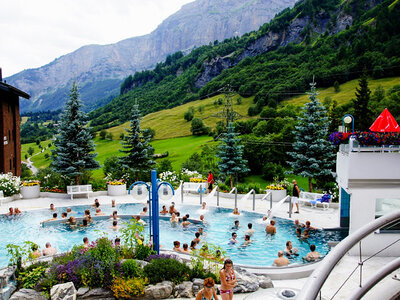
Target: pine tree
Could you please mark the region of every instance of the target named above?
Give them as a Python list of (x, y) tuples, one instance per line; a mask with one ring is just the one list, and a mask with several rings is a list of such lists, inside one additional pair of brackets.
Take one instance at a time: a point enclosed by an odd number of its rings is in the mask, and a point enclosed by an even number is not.
[(139, 108), (138, 104), (136, 103), (133, 108), (131, 120), (130, 125), (130, 129), (127, 129), (127, 134), (122, 142), (121, 142), (123, 150), (119, 150), (127, 155), (120, 157), (120, 160), (122, 167), (136, 173), (136, 180), (139, 180), (139, 172), (149, 170), (155, 165), (155, 161), (151, 159), (154, 151), (153, 147), (149, 143), (151, 138), (147, 135), (144, 135), (140, 128), (140, 124), (141, 120)]
[(311, 83), (311, 92), (309, 94), (310, 101), (304, 105), (302, 116), (298, 118), (298, 122), (293, 133), (295, 137), (295, 141), (293, 144), (293, 152), (288, 153), (292, 160), (288, 162), (292, 168), (292, 173), (309, 178), (309, 191), (312, 192), (312, 179), (329, 175), (334, 164), (334, 158), (333, 147), (327, 140), (329, 121), (324, 107), (317, 98), (318, 93), (315, 87), (315, 83)]
[(243, 146), (239, 144), (240, 139), (236, 137), (240, 134), (234, 132), (233, 122), (228, 124), (227, 133), (223, 133), (222, 143), (220, 144), (218, 156), (220, 159), (218, 166), (221, 173), (225, 175), (230, 176), (231, 188), (233, 188), (233, 176), (240, 173), (244, 173), (248, 171), (247, 164), (247, 160), (243, 159)]
[(372, 113), (369, 107), (369, 103), (371, 91), (368, 86), (367, 75), (365, 70), (362, 76), (359, 81), (359, 87), (357, 87), (355, 92), (356, 98), (353, 102), (354, 106), (354, 113), (355, 123), (354, 123), (356, 130), (365, 131), (369, 129), (373, 122)]
[(60, 118), (60, 124), (54, 143), (55, 148), (52, 152), (52, 168), (57, 172), (67, 176), (74, 180), (76, 185), (79, 185), (80, 177), (85, 171), (99, 168), (99, 163), (94, 159), (98, 154), (92, 153), (95, 149), (95, 148), (90, 131), (90, 128), (86, 126), (87, 122), (84, 114), (80, 109), (82, 105), (79, 99), (78, 87), (76, 81), (72, 85), (68, 101), (67, 99), (65, 110)]

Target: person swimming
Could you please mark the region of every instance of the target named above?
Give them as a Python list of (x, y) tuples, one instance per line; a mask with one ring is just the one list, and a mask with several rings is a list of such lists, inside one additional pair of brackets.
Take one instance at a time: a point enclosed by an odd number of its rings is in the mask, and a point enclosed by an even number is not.
[(234, 244), (238, 243), (237, 236), (236, 232), (233, 232), (232, 235), (231, 239), (230, 239), (228, 244), (234, 245)]

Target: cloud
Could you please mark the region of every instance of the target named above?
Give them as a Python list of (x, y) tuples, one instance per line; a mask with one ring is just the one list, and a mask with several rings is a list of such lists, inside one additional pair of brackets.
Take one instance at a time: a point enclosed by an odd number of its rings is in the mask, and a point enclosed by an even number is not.
[(3, 77), (7, 77), (24, 69), (39, 67), (52, 61), (56, 58), (89, 44), (107, 44), (114, 43), (123, 39), (150, 33), (167, 17), (180, 9), (182, 5), (194, 0), (82, 0), (3, 0), (0, 12), (0, 27), (2, 31), (0, 38), (0, 65), (3, 69)]

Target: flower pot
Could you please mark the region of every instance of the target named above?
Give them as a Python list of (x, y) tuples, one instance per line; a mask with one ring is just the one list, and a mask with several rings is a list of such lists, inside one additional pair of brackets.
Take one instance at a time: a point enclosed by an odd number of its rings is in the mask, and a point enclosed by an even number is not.
[(23, 199), (27, 199), (38, 198), (40, 197), (40, 185), (35, 185), (31, 186), (21, 186), (20, 191), (21, 196), (22, 194)]
[(281, 200), (286, 197), (287, 193), (286, 189), (282, 190), (273, 190), (267, 189), (266, 192), (272, 192), (272, 201), (277, 202)]
[(107, 194), (110, 196), (117, 196), (126, 195), (127, 191), (126, 190), (126, 184), (121, 184), (123, 185), (107, 185)]

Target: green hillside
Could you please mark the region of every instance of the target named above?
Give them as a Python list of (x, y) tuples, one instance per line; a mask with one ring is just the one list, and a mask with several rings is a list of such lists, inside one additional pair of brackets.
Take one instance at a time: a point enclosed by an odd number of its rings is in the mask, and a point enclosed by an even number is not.
[[(320, 88), (333, 86), (334, 82), (344, 83), (360, 77), (364, 68), (373, 79), (400, 76), (400, 6), (397, 1), (385, 0), (378, 4), (352, 0), (347, 1), (335, 0), (318, 1), (306, 0), (298, 2), (292, 9), (286, 9), (280, 13), (269, 23), (264, 25), (257, 31), (246, 34), (240, 38), (236, 37), (195, 49), (185, 57), (181, 52), (170, 55), (164, 62), (157, 64), (154, 69), (136, 73), (125, 80), (121, 87), (121, 94), (106, 105), (90, 113), (91, 125), (97, 129), (108, 128), (125, 123), (129, 118), (132, 105), (137, 99), (144, 114), (171, 108), (185, 103), (215, 95), (229, 83), (242, 97), (254, 97), (255, 104), (248, 109), (250, 115), (256, 115), (267, 105), (273, 107), (292, 96), (305, 93), (314, 77)], [(294, 38), (292, 42), (285, 40), (293, 22), (304, 24), (301, 32), (293, 31)], [(338, 28), (338, 24), (343, 24), (349, 18), (353, 20), (352, 24)], [(274, 36), (276, 41), (267, 37)], [(270, 42), (272, 46), (264, 46)], [(278, 46), (286, 43), (285, 47)]]

